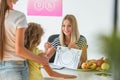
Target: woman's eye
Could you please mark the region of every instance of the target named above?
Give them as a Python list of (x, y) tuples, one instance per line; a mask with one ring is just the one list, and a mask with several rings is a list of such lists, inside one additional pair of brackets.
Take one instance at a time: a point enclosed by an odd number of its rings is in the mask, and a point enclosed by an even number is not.
[(62, 27), (71, 27), (71, 25), (62, 25)]
[(71, 27), (71, 25), (68, 25), (68, 27)]

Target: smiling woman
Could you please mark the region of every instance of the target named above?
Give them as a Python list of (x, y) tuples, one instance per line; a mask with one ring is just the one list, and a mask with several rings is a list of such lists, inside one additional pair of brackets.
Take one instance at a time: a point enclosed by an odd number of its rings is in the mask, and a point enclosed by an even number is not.
[[(80, 67), (82, 63), (86, 61), (87, 59), (87, 48), (88, 46), (87, 41), (85, 37), (83, 35), (79, 34), (79, 31), (76, 17), (72, 14), (68, 14), (63, 18), (61, 26), (61, 32), (59, 36), (60, 37), (55, 38), (51, 44), (50, 45), (54, 47), (54, 51), (56, 51), (57, 47), (60, 46), (64, 46), (69, 48), (73, 48), (77, 49), (82, 50), (80, 58), (79, 66), (77, 67)], [(51, 53), (52, 55), (50, 56), (53, 56), (53, 53)]]

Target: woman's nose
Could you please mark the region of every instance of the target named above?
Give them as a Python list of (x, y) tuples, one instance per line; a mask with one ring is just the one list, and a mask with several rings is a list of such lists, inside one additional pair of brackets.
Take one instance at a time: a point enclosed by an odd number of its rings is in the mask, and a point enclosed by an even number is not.
[(66, 25), (65, 28), (66, 32), (68, 29), (68, 27)]

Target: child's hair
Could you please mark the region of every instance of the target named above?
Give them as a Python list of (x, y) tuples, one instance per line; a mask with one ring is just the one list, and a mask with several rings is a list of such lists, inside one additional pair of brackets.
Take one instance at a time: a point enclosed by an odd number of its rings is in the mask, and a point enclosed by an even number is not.
[(31, 22), (29, 24), (28, 22), (28, 27), (25, 32), (25, 42), (24, 43), (26, 48), (30, 50), (34, 47), (35, 47), (37, 43), (40, 43), (41, 39), (41, 37), (44, 33), (44, 31), (40, 24), (35, 23)]

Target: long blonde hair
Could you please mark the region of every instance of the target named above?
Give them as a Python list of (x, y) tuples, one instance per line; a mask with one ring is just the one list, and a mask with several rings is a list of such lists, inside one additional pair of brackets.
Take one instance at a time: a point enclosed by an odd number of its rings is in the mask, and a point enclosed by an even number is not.
[(4, 52), (5, 44), (4, 44), (6, 40), (5, 39), (5, 22), (4, 24), (5, 20), (5, 15), (6, 11), (10, 9), (9, 5), (7, 4), (7, 0), (1, 0), (0, 5), (0, 60), (3, 60)]
[(35, 44), (38, 43), (39, 43), (43, 34), (44, 34), (44, 31), (40, 24), (34, 23), (32, 22), (28, 24), (28, 27), (25, 32), (25, 42), (24, 43), (26, 48), (30, 50), (37, 45)]
[[(63, 18), (62, 25), (65, 20), (68, 20), (70, 22), (72, 27), (71, 40), (70, 42), (75, 42), (79, 40), (80, 36), (79, 32), (78, 27), (77, 21), (74, 15), (69, 14), (67, 15)], [(62, 30), (62, 26), (61, 27), (60, 40), (60, 44), (63, 45), (65, 45), (65, 41), (64, 43), (65, 39), (65, 35)]]

